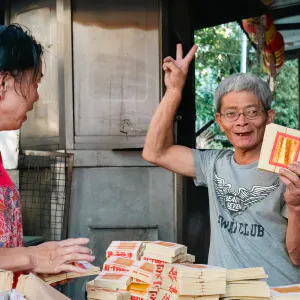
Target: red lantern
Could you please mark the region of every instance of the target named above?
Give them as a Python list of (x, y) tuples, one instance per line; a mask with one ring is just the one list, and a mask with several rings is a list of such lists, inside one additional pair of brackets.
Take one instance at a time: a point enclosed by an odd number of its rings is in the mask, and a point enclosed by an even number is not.
[[(270, 74), (270, 62), (272, 61), (276, 70), (282, 67), (284, 60), (284, 43), (282, 35), (277, 31), (275, 26), (270, 16), (265, 14), (264, 16), (257, 18), (250, 18), (242, 20), (243, 27), (248, 34), (250, 39), (255, 43), (258, 44), (258, 34), (262, 27), (265, 29), (265, 41), (260, 47), (264, 47), (263, 53), (264, 61), (264, 67)], [(263, 23), (263, 27), (261, 23)]]
[(265, 37), (266, 44), (270, 43), (275, 37), (276, 35), (276, 28), (270, 16), (269, 15), (265, 15), (265, 24), (266, 28)]
[(250, 18), (242, 20), (242, 24), (244, 29), (247, 33), (255, 33), (255, 29), (254, 18)]
[(242, 23), (244, 30), (248, 33), (249, 37), (252, 41), (252, 42), (256, 44), (258, 43), (256, 30), (257, 24), (257, 20), (258, 19), (254, 18), (243, 19)]
[(280, 32), (276, 31), (276, 34), (273, 40), (268, 43), (267, 43), (265, 51), (268, 52), (276, 52), (282, 48), (284, 48), (284, 42), (283, 37)]
[(278, 71), (281, 68), (284, 62), (284, 56), (282, 56), (284, 55), (280, 56), (276, 58), (273, 55), (272, 59), (270, 56), (269, 58), (265, 56), (264, 57), (264, 66), (268, 71), (270, 68), (270, 60), (273, 60), (274, 64), (274, 65)]

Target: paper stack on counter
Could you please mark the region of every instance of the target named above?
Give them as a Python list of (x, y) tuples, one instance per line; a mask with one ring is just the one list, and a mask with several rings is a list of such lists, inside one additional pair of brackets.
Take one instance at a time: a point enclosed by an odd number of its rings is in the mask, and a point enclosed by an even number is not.
[(52, 299), (59, 300), (69, 300), (71, 299), (67, 297), (46, 283), (38, 277), (31, 273), (32, 274), (26, 275), (21, 275), (18, 280), (18, 283), (16, 289), (17, 291), (25, 296), (25, 299), (34, 300), (54, 300)]
[(149, 289), (151, 285), (146, 283), (140, 284), (142, 283), (135, 283), (133, 282), (129, 285), (128, 290), (129, 291), (136, 291), (141, 292), (148, 291), (148, 289)]
[(262, 267), (256, 268), (249, 268), (241, 269), (227, 270), (227, 279), (226, 294), (221, 296), (226, 300), (237, 299), (250, 299), (250, 300), (259, 298), (261, 300), (270, 299), (270, 289), (267, 283), (263, 279), (268, 277)]
[(226, 270), (227, 269), (208, 265), (198, 264), (176, 264), (177, 276), (177, 283), (176, 287), (178, 295), (193, 296), (201, 296), (218, 295), (226, 293)]
[[(123, 292), (127, 290), (131, 295), (131, 300), (155, 300), (158, 292), (164, 288), (168, 291), (177, 292), (176, 287), (177, 271), (173, 262), (187, 262), (191, 264), (195, 261), (195, 257), (187, 252), (187, 246), (174, 243), (159, 241), (149, 241), (145, 242), (139, 241), (112, 241), (106, 252), (107, 259), (103, 265), (103, 271), (91, 282), (87, 283), (88, 296), (89, 300), (98, 299), (104, 299), (109, 290), (110, 294), (108, 299), (119, 299), (120, 293), (113, 293), (113, 291)], [(189, 297), (185, 300), (193, 299), (195, 297)], [(210, 300), (215, 300), (215, 298), (207, 298)], [(179, 299), (183, 299), (181, 295)]]
[(272, 287), (271, 290), (271, 300), (299, 300), (300, 298), (300, 284), (296, 285), (290, 285), (286, 286)]
[(86, 288), (88, 300), (95, 300), (93, 299), (102, 300), (131, 300), (131, 295), (129, 291), (114, 290), (103, 288), (96, 286), (94, 280), (87, 283)]
[(184, 258), (187, 258), (187, 247), (183, 245), (174, 243), (160, 241), (156, 241), (154, 242), (150, 242), (145, 244), (145, 248), (143, 252), (142, 259), (143, 260), (153, 260), (162, 261), (168, 263), (173, 263), (178, 262)]
[(253, 268), (249, 268), (235, 269), (227, 270), (227, 275), (226, 279), (227, 283), (229, 283), (233, 281), (248, 280), (256, 279), (254, 280), (261, 279), (266, 279), (269, 277), (268, 276), (265, 272), (264, 268), (262, 267), (257, 267)]
[(151, 284), (139, 284), (133, 283), (129, 286), (128, 291), (129, 291), (131, 295), (131, 299), (138, 300), (145, 300), (156, 299), (156, 293), (154, 292), (149, 291), (150, 285)]
[(152, 299), (159, 300), (219, 300), (219, 295), (200, 296), (201, 297), (189, 296), (182, 296), (174, 294), (171, 293), (167, 291), (162, 290), (158, 292), (156, 298), (154, 298)]
[(213, 299), (211, 300), (219, 299), (219, 295), (225, 293), (226, 289), (226, 269), (206, 265), (184, 264), (164, 264), (160, 273), (160, 277), (156, 277), (155, 283), (148, 289), (152, 291), (158, 291), (156, 300), (163, 299)]
[(186, 254), (180, 259), (179, 259), (178, 263), (195, 263), (195, 256), (190, 254)]
[(10, 291), (12, 288), (13, 283), (14, 279), (14, 277), (13, 272), (9, 271), (1, 270), (0, 268), (0, 291), (4, 293)]
[(299, 151), (300, 153), (300, 131), (282, 126), (278, 125), (272, 123), (266, 126), (261, 152), (258, 165), (258, 169), (272, 172), (279, 173), (280, 168), (287, 168), (287, 165), (296, 161), (300, 161)]
[[(131, 287), (128, 288), (131, 289), (131, 293), (137, 296), (139, 294), (141, 299), (142, 298), (144, 297), (143, 293), (147, 294), (147, 289), (150, 285), (145, 282), (150, 282), (148, 281), (144, 282), (146, 281), (140, 280), (145, 278), (142, 276), (147, 276), (151, 277), (153, 272), (153, 267), (151, 273), (152, 274), (148, 274), (143, 269), (142, 272), (133, 273), (134, 277), (130, 272), (133, 272), (133, 269), (137, 271), (143, 262), (145, 264), (147, 262), (144, 262), (118, 257), (112, 256), (106, 260), (103, 266), (103, 271), (114, 272), (128, 272), (131, 277), (132, 281)], [(133, 285), (134, 288), (132, 288)], [(145, 289), (146, 286), (146, 291)]]
[(154, 270), (154, 277), (155, 279), (148, 290), (150, 291), (157, 292), (161, 290), (162, 289), (167, 290), (165, 291), (171, 290), (176, 293), (178, 291), (173, 289), (176, 284), (177, 276), (177, 272), (176, 265), (174, 264), (163, 263), (165, 264), (156, 264)]
[(118, 272), (128, 272), (132, 266), (136, 264), (138, 261), (130, 259), (128, 259), (116, 256), (111, 256), (111, 257), (107, 259), (104, 263), (103, 267), (103, 271)]
[(113, 290), (127, 290), (127, 289), (131, 282), (131, 278), (127, 272), (122, 272), (124, 273), (118, 272), (101, 272), (94, 280), (94, 282), (95, 286), (99, 287), (106, 288)]
[(77, 273), (73, 272), (56, 274), (51, 275), (47, 274), (41, 274), (39, 275), (43, 280), (49, 284), (50, 284), (64, 280), (69, 279), (87, 276), (94, 275), (98, 275), (100, 272), (100, 268), (93, 265), (88, 262), (84, 261), (73, 262), (72, 264), (85, 270), (85, 273)]
[(129, 269), (129, 276), (131, 276), (133, 278), (145, 283), (152, 284), (155, 280), (154, 273), (155, 265), (151, 263), (143, 261), (139, 261)]
[(167, 276), (168, 272), (172, 269), (171, 264), (153, 264), (146, 261), (140, 261), (133, 265), (129, 272), (130, 275), (133, 279), (133, 283), (130, 285), (129, 289), (132, 295), (132, 299), (144, 300), (149, 299), (156, 299), (156, 294), (162, 287), (164, 280), (163, 276)]
[(65, 275), (67, 275), (67, 279), (77, 278), (80, 277), (94, 275), (98, 275), (100, 272), (100, 268), (89, 263), (90, 262), (82, 261), (77, 261), (79, 262), (75, 262), (74, 265), (81, 268), (85, 270), (86, 273), (84, 274), (82, 274), (74, 272), (70, 272)]
[(142, 241), (112, 241), (106, 252), (106, 258), (110, 258), (112, 256), (116, 256), (135, 260), (139, 260), (141, 255), (142, 247)]

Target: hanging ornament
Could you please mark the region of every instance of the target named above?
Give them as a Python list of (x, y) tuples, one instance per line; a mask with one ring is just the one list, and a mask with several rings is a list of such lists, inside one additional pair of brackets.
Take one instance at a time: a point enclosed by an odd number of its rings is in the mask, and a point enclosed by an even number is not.
[(258, 64), (260, 64), (260, 58), (262, 53), (264, 64), (264, 70), (271, 75), (271, 76), (275, 82), (276, 73), (282, 66), (284, 62), (284, 43), (282, 35), (277, 31), (275, 26), (270, 16), (268, 15), (264, 15), (259, 17), (253, 18), (249, 18), (242, 21), (243, 29), (248, 33), (249, 37), (257, 46), (257, 55)]
[(265, 25), (265, 43), (267, 44), (269, 43), (275, 38), (276, 34), (276, 28), (270, 16), (268, 15), (263, 15), (265, 16), (261, 16), (265, 19), (263, 21)]
[(269, 6), (272, 4), (273, 0), (261, 0), (261, 1), (264, 5)]

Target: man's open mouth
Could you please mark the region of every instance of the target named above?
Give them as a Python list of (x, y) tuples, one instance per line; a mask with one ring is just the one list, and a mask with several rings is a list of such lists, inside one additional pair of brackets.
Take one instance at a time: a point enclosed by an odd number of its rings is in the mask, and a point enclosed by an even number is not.
[(253, 133), (251, 132), (245, 132), (241, 133), (236, 133), (236, 135), (243, 137), (243, 136), (247, 137), (245, 136), (249, 136)]

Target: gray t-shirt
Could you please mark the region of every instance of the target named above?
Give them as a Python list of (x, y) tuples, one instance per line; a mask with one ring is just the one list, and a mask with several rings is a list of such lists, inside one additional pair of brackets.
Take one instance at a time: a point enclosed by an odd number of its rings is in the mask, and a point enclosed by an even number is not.
[(262, 266), (269, 276), (268, 283), (272, 286), (295, 284), (300, 282), (300, 268), (293, 265), (289, 257), (285, 244), (287, 227), (286, 208), (283, 194), (286, 186), (279, 180), (278, 174), (271, 173), (257, 170), (257, 162), (247, 165), (240, 165), (235, 162), (233, 156), (234, 152), (230, 150), (209, 150), (203, 151), (193, 150), (194, 162), (196, 173), (195, 184), (208, 186), (209, 195), (211, 234), (211, 239), (209, 253), (209, 264), (224, 267), (229, 269)]

